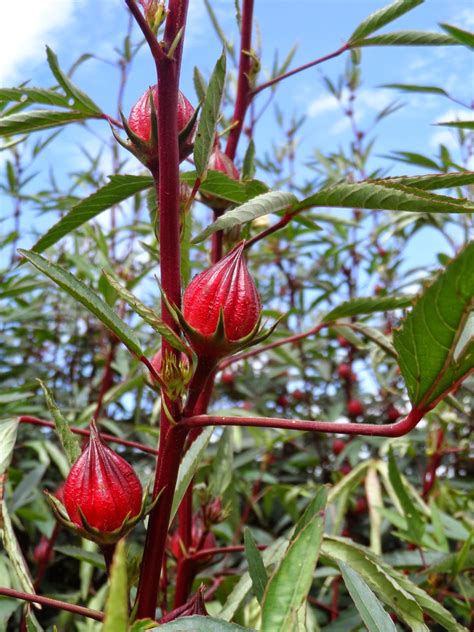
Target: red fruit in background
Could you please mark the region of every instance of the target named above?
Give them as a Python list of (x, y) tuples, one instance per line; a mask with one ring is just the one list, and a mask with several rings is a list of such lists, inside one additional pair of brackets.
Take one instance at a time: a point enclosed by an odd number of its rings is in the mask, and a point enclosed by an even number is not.
[(351, 466), (348, 464), (343, 464), (341, 467), (340, 472), (345, 476), (349, 474), (352, 470)]
[(332, 443), (332, 450), (334, 454), (334, 455), (338, 456), (344, 450), (346, 446), (346, 442), (344, 440), (340, 439), (334, 439)]
[(355, 504), (354, 512), (357, 514), (365, 514), (368, 508), (368, 504), (367, 501), (365, 497), (360, 497), (362, 498), (358, 498)]
[(84, 527), (79, 511), (79, 507), (90, 526), (103, 532), (111, 532), (121, 527), (125, 519), (135, 517), (140, 513), (142, 504), (142, 488), (139, 480), (132, 467), (120, 456), (102, 442), (95, 424), (91, 422), (89, 442), (81, 455), (73, 465), (66, 480), (64, 490), (64, 504), (71, 520), (79, 527)]
[[(190, 550), (195, 551), (206, 549), (215, 548), (216, 546), (216, 540), (214, 534), (210, 531), (204, 531), (201, 520), (195, 518), (192, 526), (191, 543)], [(185, 554), (184, 547), (178, 531), (177, 529), (169, 539), (169, 549), (174, 557), (178, 560), (182, 559)], [(212, 559), (212, 556), (208, 556), (200, 559), (201, 562), (206, 563)]]
[(282, 395), (278, 396), (276, 401), (277, 405), (281, 406), (282, 408), (286, 408), (289, 404), (289, 398), (285, 395)]
[(352, 399), (347, 402), (347, 411), (349, 415), (349, 416), (354, 417), (361, 415), (364, 411), (363, 405), (360, 401), (356, 399)]
[(33, 555), (33, 559), (38, 563), (47, 563), (51, 559), (53, 551), (53, 547), (50, 543), (50, 539), (43, 535), (34, 550)]
[[(239, 172), (230, 158), (220, 150), (219, 146), (216, 144), (214, 150), (209, 159), (208, 166), (209, 169), (223, 173), (228, 177), (235, 180), (239, 180), (240, 176)], [(228, 208), (231, 204), (229, 201), (222, 199), (210, 194), (201, 193), (201, 200), (211, 208), (220, 210)]]
[(233, 373), (229, 371), (224, 371), (221, 376), (221, 383), (229, 386), (233, 385), (235, 381), (235, 377)]
[(343, 363), (339, 365), (338, 370), (338, 374), (341, 379), (349, 379), (351, 376), (351, 367), (349, 364)]
[(347, 347), (351, 346), (349, 342), (342, 336), (338, 336), (337, 340), (340, 347), (346, 348)]
[[(203, 337), (208, 339), (200, 340), (190, 334), (189, 339), (195, 350), (199, 354), (215, 357), (226, 355), (230, 347), (229, 343), (240, 341), (253, 331), (259, 321), (261, 310), (261, 302), (254, 282), (249, 272), (245, 261), (242, 242), (240, 246), (231, 251), (228, 255), (193, 279), (184, 292), (183, 301), (183, 313), (185, 321)], [(218, 337), (217, 330), (220, 313), (223, 314), (224, 339)]]
[(392, 405), (388, 408), (387, 413), (387, 418), (392, 422), (396, 421), (401, 415), (400, 411), (394, 406)]
[(306, 396), (304, 392), (299, 389), (296, 389), (292, 394), (293, 399), (298, 402), (303, 401), (305, 400)]

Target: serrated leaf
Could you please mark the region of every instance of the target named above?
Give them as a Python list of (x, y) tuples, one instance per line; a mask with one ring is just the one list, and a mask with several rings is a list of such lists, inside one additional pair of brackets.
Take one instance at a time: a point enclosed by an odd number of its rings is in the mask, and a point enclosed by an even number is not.
[(398, 0), (380, 9), (367, 17), (355, 30), (349, 39), (350, 44), (355, 40), (363, 38), (381, 28), (424, 2), (422, 0)]
[(42, 236), (31, 249), (35, 252), (40, 253), (56, 243), (63, 237), (97, 216), (102, 212), (136, 194), (153, 186), (153, 178), (146, 176), (118, 175), (111, 175), (108, 183), (77, 204)]
[(120, 540), (116, 546), (111, 567), (110, 584), (109, 592), (106, 603), (104, 620), (102, 628), (102, 632), (128, 632), (128, 621), (129, 617), (128, 608), (128, 600), (129, 596), (127, 572), (127, 558), (124, 540)]
[(166, 632), (170, 631), (179, 632), (242, 632), (244, 631), (257, 632), (249, 627), (244, 628), (239, 625), (233, 623), (229, 623), (223, 620), (207, 616), (201, 616), (195, 615), (188, 617), (181, 617), (176, 620), (159, 626), (158, 631), (162, 630)]
[(220, 114), (220, 109), (223, 96), (225, 82), (226, 64), (225, 52), (223, 51), (215, 66), (208, 85), (194, 142), (194, 160), (198, 177), (203, 178), (206, 170), (208, 162), (214, 146), (215, 134), (217, 122)]
[(375, 180), (374, 182), (380, 184), (389, 184), (401, 185), (405, 187), (413, 187), (422, 190), (433, 190), (465, 186), (474, 184), (474, 172), (459, 172), (443, 174), (429, 174), (422, 176), (401, 176)]
[(208, 427), (199, 435), (197, 439), (193, 442), (183, 458), (179, 469), (170, 518), (170, 524), (175, 515), (187, 489), (194, 475), (201, 464), (206, 449), (213, 432), (213, 427)]
[(262, 216), (284, 210), (297, 202), (296, 197), (290, 193), (279, 191), (270, 191), (254, 198), (248, 202), (224, 214), (193, 239), (193, 243), (199, 243), (217, 231), (229, 229), (235, 226), (242, 225)]
[(166, 325), (160, 317), (150, 308), (145, 305), (131, 292), (126, 288), (113, 276), (104, 270), (103, 273), (110, 284), (121, 298), (125, 300), (136, 313), (158, 333), (166, 339), (172, 347), (184, 353), (189, 356), (190, 350), (180, 337)]
[[(446, 268), (430, 286), (425, 289), (404, 321), (400, 329), (395, 331), (393, 335), (394, 344), (398, 353), (400, 367), (412, 404), (423, 409), (431, 408), (462, 379), (474, 370), (474, 332), (468, 330), (465, 334), (465, 328), (473, 326), (470, 317), (474, 307), (474, 242), (471, 242)], [(458, 342), (465, 335), (465, 344), (458, 349)]]
[(411, 212), (474, 213), (474, 203), (466, 199), (459, 199), (427, 193), (427, 192), (400, 185), (369, 183), (361, 182), (352, 184), (346, 183), (334, 185), (323, 189), (298, 203), (292, 210), (311, 208), (317, 206), (368, 209), (379, 209)]
[(79, 457), (81, 453), (81, 450), (79, 442), (77, 438), (72, 432), (68, 423), (64, 418), (54, 400), (52, 393), (44, 382), (38, 379), (38, 381), (43, 391), (48, 409), (55, 423), (55, 430), (65, 453), (70, 465), (72, 465)]
[(441, 28), (454, 38), (460, 43), (474, 50), (474, 33), (467, 31), (456, 26), (445, 23), (440, 23)]
[(56, 265), (39, 255), (30, 251), (19, 249), (19, 253), (24, 257), (35, 267), (47, 276), (60, 287), (88, 309), (111, 331), (123, 342), (132, 353), (139, 357), (143, 354), (138, 340), (132, 328), (119, 318), (115, 312), (100, 298), (88, 287), (81, 281), (77, 279), (69, 272)]
[(299, 532), (295, 539), (291, 542), (285, 555), (279, 566), (268, 582), (262, 605), (262, 632), (286, 632), (294, 628), (298, 611), (304, 603), (306, 599), (312, 584), (314, 571), (319, 555), (323, 532), (323, 519), (315, 515), (312, 520)]
[(6, 136), (31, 132), (65, 125), (70, 123), (81, 122), (92, 117), (89, 113), (77, 111), (34, 110), (29, 110), (25, 112), (16, 113), (2, 117), (0, 117), (0, 136)]
[[(231, 178), (221, 172), (210, 170), (207, 173), (205, 181), (200, 184), (199, 191), (237, 204), (242, 204), (255, 197), (268, 191), (268, 187), (262, 182), (258, 180), (252, 180), (248, 182), (241, 182)], [(194, 171), (182, 173), (180, 177), (182, 181), (192, 187), (197, 177), (197, 173)]]
[(375, 595), (359, 574), (344, 562), (340, 561), (338, 564), (346, 587), (354, 602), (359, 613), (369, 632), (396, 632), (396, 627), (388, 614), (384, 609)]
[(48, 63), (53, 74), (58, 82), (65, 92), (68, 97), (74, 99), (73, 106), (88, 113), (99, 115), (102, 113), (99, 107), (81, 90), (77, 87), (61, 69), (56, 54), (46, 45), (47, 57)]
[(245, 554), (248, 562), (249, 572), (252, 582), (253, 591), (259, 603), (262, 603), (264, 593), (268, 578), (262, 558), (261, 554), (257, 547), (249, 528), (245, 526), (244, 533)]
[(331, 322), (337, 319), (364, 314), (376, 313), (409, 306), (413, 303), (413, 298), (406, 296), (390, 296), (382, 297), (377, 296), (373, 297), (362, 297), (353, 299), (345, 302), (335, 308), (326, 314), (323, 318), (323, 322)]
[(398, 31), (350, 42), (352, 47), (377, 46), (432, 46), (459, 45), (459, 42), (451, 36), (435, 32), (413, 31), (405, 30), (407, 31)]
[(409, 536), (414, 538), (415, 542), (419, 543), (425, 530), (425, 526), (422, 517), (412, 501), (406, 490), (399, 472), (391, 447), (390, 446), (389, 453), (388, 473), (390, 482), (396, 494), (402, 508), (407, 524), (407, 529)]

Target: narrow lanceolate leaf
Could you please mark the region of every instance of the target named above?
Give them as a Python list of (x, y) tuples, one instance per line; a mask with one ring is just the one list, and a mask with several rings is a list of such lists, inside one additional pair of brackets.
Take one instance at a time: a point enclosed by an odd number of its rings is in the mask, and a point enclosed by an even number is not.
[(54, 90), (50, 90), (46, 89), (25, 87), (26, 88), (0, 88), (0, 102), (16, 102), (21, 103), (25, 106), (28, 106), (34, 103), (38, 104), (56, 106), (62, 107), (70, 109), (71, 107), (68, 97), (61, 94)]
[(295, 624), (298, 615), (298, 611), (304, 603), (306, 599), (312, 584), (314, 571), (319, 555), (323, 532), (323, 519), (317, 515), (304, 527), (290, 544), (284, 558), (268, 583), (263, 600), (261, 632), (285, 632), (296, 629)]
[(348, 565), (341, 561), (339, 565), (345, 585), (361, 617), (369, 632), (396, 632), (396, 628), (391, 618), (373, 592), (359, 574)]
[(110, 584), (109, 592), (105, 607), (105, 616), (102, 628), (102, 632), (128, 632), (128, 590), (127, 567), (127, 558), (124, 540), (120, 540), (116, 546), (111, 569)]
[(226, 65), (225, 52), (223, 51), (215, 66), (209, 82), (205, 97), (194, 143), (194, 160), (198, 177), (203, 178), (206, 170), (210, 155), (212, 153), (215, 137), (215, 133), (217, 122), (219, 117), (225, 82)]
[(393, 296), (379, 297), (362, 297), (350, 300), (343, 303), (326, 314), (323, 319), (323, 322), (331, 322), (337, 319), (364, 314), (369, 314), (377, 312), (382, 312), (409, 306), (413, 303), (413, 297), (403, 296)]
[[(235, 204), (242, 204), (263, 193), (268, 192), (268, 187), (262, 182), (258, 180), (252, 180), (248, 182), (241, 182), (230, 178), (224, 173), (212, 170), (208, 170), (206, 180), (199, 186), (199, 191), (231, 202)], [(186, 182), (189, 186), (193, 186), (197, 177), (197, 173), (193, 171), (180, 174), (181, 181)]]
[(438, 123), (438, 125), (465, 129), (474, 130), (474, 120), (467, 120), (465, 121), (450, 121)]
[(48, 63), (54, 76), (69, 98), (73, 99), (71, 106), (89, 113), (101, 115), (101, 109), (82, 91), (78, 88), (60, 68), (56, 54), (48, 46), (46, 47)]
[(39, 255), (30, 251), (22, 250), (18, 252), (24, 257), (35, 267), (48, 277), (55, 283), (88, 309), (111, 331), (125, 344), (132, 353), (139, 357), (144, 354), (143, 353), (138, 340), (132, 328), (119, 318), (115, 312), (100, 298), (88, 287), (81, 281), (77, 279), (69, 272), (56, 265)]
[(8, 116), (0, 117), (0, 136), (20, 134), (61, 126), (71, 123), (80, 122), (92, 117), (89, 113), (78, 111), (33, 110), (27, 110), (29, 111), (12, 114)]
[(268, 578), (261, 554), (257, 547), (252, 535), (248, 527), (244, 528), (244, 536), (245, 554), (248, 562), (249, 572), (252, 582), (253, 591), (259, 603), (262, 603), (264, 593)]
[(413, 187), (417, 189), (426, 191), (440, 189), (445, 189), (470, 185), (474, 185), (474, 172), (464, 172), (456, 172), (444, 174), (429, 174), (421, 176), (403, 176), (374, 180), (375, 184), (400, 185), (407, 187)]
[(42, 252), (59, 241), (63, 237), (97, 216), (102, 212), (143, 190), (150, 188), (153, 184), (152, 178), (147, 176), (117, 175), (111, 175), (110, 182), (77, 204), (44, 234), (32, 248), (33, 252)]
[(7, 419), (0, 419), (0, 498), (2, 498), (3, 484), (2, 485), (3, 478), (10, 464), (17, 435), (18, 425), (18, 419), (5, 418)]
[(244, 628), (234, 623), (229, 623), (221, 619), (205, 616), (194, 615), (189, 617), (182, 617), (174, 621), (162, 625), (154, 629), (165, 632), (252, 632), (256, 632), (254, 629), (246, 627)]
[(474, 49), (474, 33), (467, 31), (456, 26), (445, 23), (440, 23), (441, 28), (454, 38), (460, 43), (470, 48)]
[(270, 191), (254, 198), (248, 202), (226, 213), (200, 233), (193, 241), (193, 243), (199, 243), (217, 231), (229, 229), (233, 227), (247, 223), (259, 217), (286, 209), (297, 203), (296, 197), (290, 193), (278, 191)]
[(396, 494), (402, 508), (407, 524), (407, 529), (409, 537), (413, 538), (415, 542), (419, 543), (424, 532), (425, 526), (421, 515), (408, 494), (401, 477), (391, 447), (389, 453), (389, 459), (388, 470), (390, 482)]
[(364, 38), (374, 32), (403, 15), (417, 6), (423, 3), (423, 0), (398, 0), (382, 8), (367, 17), (355, 30), (349, 39), (349, 43)]
[(458, 41), (450, 35), (434, 32), (412, 31), (398, 31), (376, 36), (370, 38), (357, 40), (351, 42), (351, 47), (378, 46), (432, 46), (455, 45), (459, 45)]
[(180, 337), (169, 328), (153, 310), (145, 305), (131, 292), (126, 288), (113, 276), (104, 270), (103, 273), (112, 287), (116, 290), (120, 297), (124, 299), (136, 313), (158, 333), (166, 339), (172, 347), (190, 356), (190, 350)]
[(411, 402), (419, 409), (430, 409), (474, 369), (474, 280), (474, 242), (471, 242), (446, 268), (430, 286), (426, 288), (416, 302), (412, 310), (403, 322), (401, 328), (393, 333), (394, 344), (399, 356), (399, 363)]
[(205, 429), (193, 443), (186, 453), (179, 468), (177, 482), (175, 491), (170, 519), (171, 524), (183, 497), (194, 475), (202, 462), (204, 454), (214, 429), (210, 427)]
[(389, 84), (383, 84), (379, 87), (386, 88), (390, 88), (397, 89), (404, 92), (426, 93), (431, 94), (437, 94), (445, 96), (450, 96), (444, 89), (435, 86), (408, 84), (391, 83)]
[(373, 209), (380, 209), (398, 211), (434, 213), (474, 213), (474, 203), (466, 199), (459, 199), (432, 194), (427, 192), (400, 185), (369, 183), (361, 182), (352, 184), (339, 184), (328, 187), (299, 202), (292, 210), (296, 210), (322, 206), (348, 208)]
[(79, 457), (81, 453), (81, 450), (79, 442), (77, 438), (72, 432), (67, 421), (63, 417), (55, 401), (51, 392), (45, 383), (40, 380), (38, 380), (43, 391), (48, 409), (54, 421), (56, 432), (66, 455), (70, 465), (72, 465)]

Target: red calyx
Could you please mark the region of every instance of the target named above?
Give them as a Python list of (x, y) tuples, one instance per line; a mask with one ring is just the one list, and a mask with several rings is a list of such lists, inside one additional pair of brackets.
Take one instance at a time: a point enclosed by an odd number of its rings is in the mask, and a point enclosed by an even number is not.
[(334, 455), (338, 456), (345, 449), (346, 445), (345, 441), (341, 439), (334, 439), (332, 443), (332, 448)]
[(338, 367), (338, 374), (341, 379), (350, 379), (351, 375), (351, 368), (349, 364), (343, 363)]
[(351, 343), (342, 336), (338, 336), (337, 340), (340, 347), (346, 348), (351, 346)]
[[(232, 179), (239, 180), (240, 176), (239, 172), (230, 158), (220, 150), (220, 149), (217, 143), (209, 159), (208, 165), (208, 169), (220, 172)], [(231, 203), (229, 201), (222, 199), (210, 194), (201, 193), (201, 201), (212, 208), (215, 209), (223, 210), (229, 207)]]
[(295, 389), (297, 390), (293, 391), (292, 396), (295, 401), (298, 402), (304, 401), (306, 398), (306, 394), (302, 391), (299, 389)]
[[(186, 331), (188, 337), (197, 354), (216, 358), (227, 354), (235, 343), (249, 336), (256, 328), (260, 320), (261, 308), (260, 299), (254, 282), (247, 268), (243, 251), (243, 243), (225, 257), (205, 271), (197, 275), (186, 288), (183, 298), (183, 314), (185, 322), (199, 335), (193, 336), (192, 331)], [(219, 320), (222, 320), (223, 336), (218, 330)]]
[(347, 403), (347, 410), (348, 414), (352, 417), (356, 417), (363, 414), (364, 410), (362, 403), (358, 400), (354, 399), (353, 400), (349, 400)]
[(280, 407), (285, 408), (290, 404), (289, 399), (285, 394), (278, 396), (276, 402)]
[(389, 421), (394, 422), (399, 418), (401, 414), (399, 410), (394, 406), (392, 405), (391, 404), (387, 411), (387, 416), (389, 420)]
[(102, 442), (95, 424), (91, 422), (90, 431), (90, 439), (83, 452), (72, 467), (65, 483), (64, 492), (64, 504), (71, 520), (79, 527), (84, 528), (81, 512), (89, 526), (103, 532), (111, 532), (120, 528), (126, 519), (135, 517), (140, 513), (142, 505), (142, 488), (140, 482), (133, 469), (124, 459)]

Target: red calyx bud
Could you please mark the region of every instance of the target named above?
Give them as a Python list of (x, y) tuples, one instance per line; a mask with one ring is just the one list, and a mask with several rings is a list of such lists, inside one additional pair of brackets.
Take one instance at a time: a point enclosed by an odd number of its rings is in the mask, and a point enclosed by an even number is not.
[(34, 550), (33, 555), (33, 559), (39, 564), (47, 564), (50, 560), (52, 556), (53, 552), (53, 546), (50, 542), (50, 539), (43, 535)]
[(343, 475), (345, 476), (349, 474), (352, 470), (351, 466), (348, 464), (343, 464), (340, 470)]
[(281, 395), (277, 398), (276, 402), (280, 407), (285, 408), (289, 405), (289, 398), (285, 395)]
[(350, 342), (346, 340), (343, 336), (338, 336), (337, 340), (340, 347), (346, 348), (347, 347), (351, 346)]
[(366, 498), (362, 497), (357, 499), (355, 504), (354, 511), (357, 514), (365, 514), (368, 508), (368, 504)]
[(293, 391), (292, 396), (295, 401), (298, 402), (304, 401), (306, 398), (306, 394), (302, 391), (299, 389), (295, 389), (297, 390)]
[[(214, 150), (209, 159), (208, 165), (208, 169), (220, 172), (232, 179), (239, 180), (240, 176), (239, 172), (230, 158), (220, 150), (219, 146), (216, 144)], [(201, 193), (201, 201), (213, 209), (223, 210), (229, 207), (231, 203), (216, 196), (208, 194)]]
[(127, 518), (133, 518), (140, 514), (142, 505), (142, 488), (140, 482), (133, 469), (124, 459), (102, 442), (95, 424), (91, 422), (89, 442), (81, 455), (73, 465), (65, 482), (64, 495), (64, 504), (72, 522), (82, 528), (86, 526), (83, 522), (82, 515), (89, 526), (106, 533), (119, 529)]
[(205, 524), (208, 525), (216, 524), (222, 522), (225, 518), (226, 513), (223, 507), (222, 498), (220, 497), (216, 497), (203, 508), (203, 515)]
[(348, 414), (352, 417), (356, 417), (363, 414), (364, 410), (362, 403), (358, 400), (354, 399), (355, 400), (349, 400), (347, 403), (347, 410)]
[[(123, 121), (126, 130), (130, 137), (130, 148), (140, 161), (153, 171), (158, 167), (158, 141), (155, 121), (158, 108), (158, 88), (155, 84), (145, 92), (131, 109), (128, 120)], [(191, 124), (195, 110), (186, 97), (179, 90), (178, 94), (177, 117), (177, 127), (180, 134), (192, 125), (184, 138), (180, 138), (179, 158), (181, 162), (192, 152), (192, 142), (195, 126)]]
[(160, 619), (160, 623), (163, 624), (177, 619), (183, 617), (187, 617), (195, 615), (207, 616), (208, 614), (205, 605), (203, 594), (206, 586), (202, 585), (194, 596), (189, 599), (186, 603), (170, 612)]
[(351, 375), (351, 368), (349, 364), (343, 363), (338, 367), (338, 374), (341, 379), (350, 379)]
[(345, 449), (346, 445), (345, 441), (341, 439), (334, 439), (332, 443), (332, 448), (334, 455), (338, 456)]
[(183, 298), (183, 315), (187, 328), (186, 332), (191, 344), (198, 355), (214, 358), (221, 357), (237, 349), (240, 344), (252, 339), (260, 321), (261, 307), (260, 299), (256, 287), (245, 262), (242, 244), (217, 263), (195, 277), (185, 290)]
[(391, 405), (390, 406), (387, 411), (387, 416), (389, 420), (389, 421), (393, 422), (397, 420), (400, 417), (401, 413), (395, 406)]
[(229, 371), (224, 371), (221, 376), (221, 383), (225, 385), (231, 386), (233, 385), (235, 381), (235, 377), (233, 373)]

